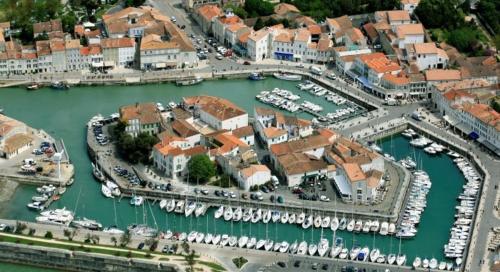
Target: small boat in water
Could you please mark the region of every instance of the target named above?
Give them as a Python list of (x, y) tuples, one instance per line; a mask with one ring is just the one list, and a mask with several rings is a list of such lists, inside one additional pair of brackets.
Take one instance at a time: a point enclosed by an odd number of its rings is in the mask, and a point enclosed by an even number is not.
[(42, 86), (41, 84), (37, 83), (32, 83), (28, 85), (27, 84), (26, 88), (28, 91), (37, 90)]
[(125, 233), (126, 232), (120, 229), (115, 226), (109, 226), (111, 227), (107, 227), (103, 229), (103, 232), (110, 234), (113, 234), (120, 235)]
[(82, 228), (92, 230), (98, 230), (102, 229), (102, 224), (101, 224), (95, 220), (91, 219), (88, 219), (84, 217), (81, 219), (74, 220), (70, 223), (75, 227), (78, 228)]
[(298, 245), (297, 254), (301, 255), (305, 255), (307, 252), (308, 247), (307, 246), (307, 242), (303, 241)]
[(414, 259), (413, 266), (415, 269), (420, 267), (421, 265), (421, 261), (420, 257), (417, 257)]
[(114, 198), (114, 197), (111, 190), (104, 184), (101, 184), (101, 191), (104, 196), (108, 198)]
[(52, 89), (59, 90), (67, 90), (69, 89), (69, 85), (65, 82), (59, 81), (56, 81), (52, 82), (50, 86)]
[(218, 219), (224, 214), (224, 206), (221, 206), (215, 211), (214, 216), (217, 220)]
[(203, 78), (197, 76), (197, 77), (191, 79), (177, 80), (176, 83), (177, 86), (186, 86), (195, 85), (201, 83), (203, 80)]
[(255, 73), (251, 73), (248, 78), (249, 79), (255, 81), (262, 80), (266, 78), (260, 73), (254, 72)]
[(139, 206), (143, 204), (144, 200), (145, 199), (141, 196), (133, 196), (130, 201), (130, 204), (134, 206)]
[(173, 199), (169, 201), (166, 206), (166, 210), (167, 212), (171, 212), (175, 209), (176, 205), (175, 199), (174, 201)]
[(273, 76), (278, 79), (290, 81), (298, 81), (302, 80), (302, 76), (298, 75), (291, 74), (285, 73), (273, 73)]

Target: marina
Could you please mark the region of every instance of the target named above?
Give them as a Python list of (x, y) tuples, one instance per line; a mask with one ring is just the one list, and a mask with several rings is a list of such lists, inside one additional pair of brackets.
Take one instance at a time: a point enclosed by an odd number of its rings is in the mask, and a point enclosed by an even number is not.
[[(234, 243), (232, 236), (236, 236), (236, 245), (245, 235), (250, 242), (255, 237), (255, 244), (274, 249), (274, 243), (288, 242), (288, 249), (297, 247), (297, 252), (307, 252), (311, 243), (318, 247), (322, 237), (328, 239), (330, 248), (337, 243), (336, 238), (342, 238), (342, 249), (337, 249), (339, 256), (348, 256), (355, 247), (366, 256), (364, 247), (379, 249), (379, 255), (376, 259), (377, 251), (370, 255), (377, 261), (381, 255), (386, 255), (386, 259), (396, 262), (401, 240), (401, 250), (406, 256), (406, 264), (411, 265), (415, 257), (434, 259), (439, 263), (452, 261), (444, 256), (443, 246), (449, 242), (450, 232), (454, 222), (456, 199), (461, 194), (465, 179), (449, 155), (444, 154), (438, 155), (430, 155), (420, 148), (415, 148), (409, 144), (409, 140), (402, 136), (396, 136), (378, 143), (382, 150), (398, 160), (411, 156), (417, 164), (419, 168), (427, 172), (433, 183), (427, 195), (427, 208), (421, 217), (417, 235), (411, 239), (399, 239), (391, 235), (373, 235), (373, 232), (363, 233), (363, 221), (359, 224), (353, 223), (352, 230), (357, 226), (358, 232), (349, 232), (341, 229), (341, 225), (349, 225), (350, 221), (342, 223), (342, 218), (338, 218), (339, 226), (335, 234), (331, 229), (310, 227), (305, 229), (297, 225), (301, 218), (300, 214), (295, 215), (296, 224), (283, 224), (270, 218), (269, 224), (260, 222), (252, 224), (244, 221), (244, 217), (251, 221), (243, 209), (240, 221), (214, 219), (215, 209), (207, 209), (205, 217), (201, 214), (197, 217), (173, 212), (169, 213), (159, 207), (159, 201), (155, 204), (145, 199), (142, 206), (130, 205), (129, 199), (107, 198), (100, 193), (102, 184), (93, 180), (91, 162), (88, 158), (82, 141), (84, 137), (81, 128), (96, 112), (113, 113), (120, 105), (136, 101), (180, 101), (180, 97), (203, 92), (226, 97), (249, 111), (259, 102), (250, 103), (252, 97), (262, 90), (276, 88), (293, 90), (295, 83), (267, 79), (259, 81), (237, 81), (205, 82), (199, 85), (182, 87), (182, 93), (173, 85), (116, 87), (101, 87), (106, 90), (76, 87), (67, 92), (56, 92), (45, 88), (31, 94), (36, 96), (32, 99), (26, 99), (27, 91), (17, 89), (7, 90), (0, 94), (0, 100), (13, 102), (3, 106), (11, 115), (33, 125), (42, 127), (52, 134), (64, 138), (67, 146), (72, 153), (72, 160), (75, 166), (75, 184), (69, 188), (61, 199), (53, 204), (54, 209), (66, 207), (78, 217), (93, 218), (104, 226), (112, 226), (116, 224), (122, 230), (133, 224), (147, 224), (156, 229), (188, 234), (193, 231), (204, 233), (205, 239), (210, 232), (213, 236), (222, 235), (221, 240)], [(21, 219), (33, 221), (38, 213), (27, 209), (25, 205), (30, 201), (35, 193), (35, 188), (30, 186), (20, 186), (10, 204), (1, 212), (4, 217)], [(40, 103), (49, 103), (55, 97), (66, 100), (62, 107), (45, 111), (40, 108), (40, 114), (34, 116), (22, 109), (33, 107)], [(332, 112), (336, 105), (318, 97), (314, 102)], [(76, 107), (76, 103), (93, 103), (94, 109), (79, 107), (80, 112), (68, 110)], [(313, 99), (311, 94), (305, 92), (298, 95), (306, 99)], [(302, 221), (314, 224), (314, 218), (308, 217)], [(299, 112), (303, 117), (312, 118), (307, 113)], [(24, 105), (19, 110), (11, 105)], [(449, 174), (445, 176), (441, 175), (444, 168)], [(116, 206), (116, 219), (112, 215)], [(240, 88), (246, 92), (234, 92)], [(381, 232), (383, 222), (379, 222)], [(165, 209), (170, 206), (168, 200)], [(293, 246), (296, 239), (298, 246)], [(69, 115), (62, 112), (72, 112)]]

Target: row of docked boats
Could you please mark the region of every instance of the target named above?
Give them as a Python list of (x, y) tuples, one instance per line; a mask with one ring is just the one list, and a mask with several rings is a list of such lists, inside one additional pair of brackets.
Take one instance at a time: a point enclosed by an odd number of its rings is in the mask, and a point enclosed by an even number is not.
[(187, 217), (194, 215), (196, 218), (205, 214), (208, 206), (202, 202), (193, 201), (177, 200), (177, 201), (173, 199), (169, 200), (166, 199), (162, 199), (159, 204), (160, 209), (164, 210), (169, 213), (173, 212), (183, 214)]
[(36, 191), (38, 195), (34, 195), (31, 200), (32, 202), (27, 204), (27, 208), (35, 210), (38, 211), (42, 211), (46, 208), (46, 204), (49, 199), (53, 196), (58, 194), (58, 188), (55, 186), (51, 184), (47, 185), (44, 185), (37, 188), (36, 187)]
[(48, 210), (40, 212), (40, 213), (41, 214), (34, 219), (39, 223), (54, 225), (67, 226), (69, 226), (71, 222), (72, 222), (74, 218), (74, 213), (71, 211), (65, 209), (67, 208), (64, 208), (60, 209)]
[(411, 139), (410, 141), (410, 145), (421, 148), (423, 148), (424, 152), (431, 155), (437, 155), (447, 150), (447, 148), (446, 147), (431, 140), (425, 137), (421, 136), (411, 128), (409, 128), (400, 133), (405, 137)]
[(351, 260), (353, 261), (370, 262), (403, 266), (406, 262), (406, 254), (390, 254), (386, 255), (376, 248), (362, 247), (355, 245), (350, 249), (345, 246), (342, 238), (336, 238), (334, 244), (330, 246), (330, 241), (322, 237), (318, 243), (309, 243), (305, 241), (295, 241), (292, 243), (285, 241), (277, 242), (270, 239), (258, 239), (255, 237), (244, 236), (238, 237), (233, 235), (205, 233), (195, 231), (178, 233), (174, 233), (168, 231), (164, 234), (164, 238), (183, 242), (212, 244), (210, 245), (234, 247), (283, 253), (301, 255), (317, 256)]
[(105, 197), (110, 198), (119, 197), (121, 196), (121, 192), (119, 186), (114, 182), (107, 179), (104, 174), (99, 168), (97, 164), (92, 163), (92, 172), (94, 176), (98, 181), (102, 182), (101, 187), (101, 192)]
[(289, 100), (291, 101), (295, 101), (300, 99), (301, 97), (298, 95), (297, 95), (290, 91), (283, 89), (275, 88), (270, 92), (272, 93)]
[(455, 266), (452, 262), (446, 262), (444, 261), (438, 262), (438, 260), (434, 258), (428, 259), (427, 258), (421, 259), (423, 258), (416, 256), (412, 264), (413, 268), (416, 269), (423, 268), (427, 270), (428, 269), (438, 269), (443, 271), (448, 270), (448, 271), (452, 271), (457, 267), (460, 265)]
[[(287, 111), (292, 112), (292, 113), (297, 111), (300, 110), (300, 106), (298, 105), (294, 102), (277, 94), (267, 91), (263, 91), (261, 92), (256, 97), (256, 99), (265, 104), (267, 104)], [(281, 91), (283, 91), (290, 92), (285, 90), (280, 90)], [(289, 95), (294, 97), (294, 94)]]
[(299, 214), (272, 210), (236, 207), (224, 206), (220, 206), (213, 215), (217, 219), (223, 219), (226, 221), (239, 221), (255, 223), (261, 222), (265, 224), (270, 223), (295, 224), (301, 226), (304, 230), (312, 227), (317, 228), (329, 228), (333, 231), (340, 230), (346, 230), (352, 232), (362, 232), (366, 233), (373, 232), (383, 235), (391, 235), (396, 233), (396, 226), (394, 223), (384, 222), (381, 223), (377, 220), (371, 220), (351, 219), (326, 216), (307, 214), (303, 212)]
[(459, 203), (456, 207), (455, 221), (453, 226), (450, 230), (450, 237), (448, 242), (444, 247), (444, 255), (449, 258), (454, 258), (457, 265), (461, 265), (467, 242), (470, 237), (476, 208), (477, 200), (481, 186), (482, 178), (474, 167), (470, 163), (466, 158), (458, 157), (454, 154), (449, 155), (454, 158), (453, 160), (464, 176), (467, 182), (463, 185), (463, 192), (459, 195), (457, 199)]
[(421, 216), (426, 206), (427, 202), (427, 195), (431, 187), (432, 183), (430, 179), (428, 174), (423, 171), (419, 170), (412, 173), (413, 180), (406, 205), (405, 209), (400, 219), (398, 226), (398, 232), (396, 233), (396, 237), (405, 238), (410, 238), (414, 237), (417, 233), (417, 227), (420, 222)]

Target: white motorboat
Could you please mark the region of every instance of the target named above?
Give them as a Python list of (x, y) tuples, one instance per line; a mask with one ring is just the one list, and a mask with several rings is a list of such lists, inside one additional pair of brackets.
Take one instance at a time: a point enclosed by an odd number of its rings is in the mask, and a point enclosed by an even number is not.
[(395, 233), (396, 231), (396, 225), (394, 223), (390, 223), (388, 229), (388, 234), (391, 235)]
[(352, 260), (356, 260), (356, 259), (358, 255), (361, 250), (361, 248), (357, 246), (356, 246), (352, 248), (349, 254), (349, 258)]
[(241, 207), (237, 207), (233, 213), (232, 220), (237, 222), (241, 220), (242, 218), (243, 212)]
[(272, 213), (271, 218), (273, 223), (278, 222), (276, 221), (280, 220), (280, 212), (278, 211), (272, 211), (271, 215)]
[(300, 255), (304, 255), (307, 253), (308, 245), (307, 247), (307, 242), (303, 241), (298, 245), (298, 247), (297, 254)]
[(188, 242), (192, 242), (196, 239), (197, 233), (196, 231), (192, 231), (188, 234), (187, 239)]
[(314, 219), (313, 223), (315, 228), (317, 228), (321, 227), (322, 219), (320, 215), (317, 215)]
[(285, 241), (284, 241), (280, 243), (279, 252), (284, 253), (288, 252), (289, 247), (289, 243)]
[(242, 218), (243, 222), (247, 222), (251, 220), (253, 213), (253, 209), (251, 208), (247, 208), (249, 209), (245, 209), (245, 212), (244, 210)]
[(365, 221), (362, 227), (362, 232), (367, 233), (370, 231), (371, 225), (372, 224), (370, 220), (366, 220), (368, 221)]
[(354, 229), (355, 224), (355, 220), (353, 218), (352, 221), (351, 219), (347, 225), (347, 231), (352, 232)]
[(187, 235), (187, 233), (185, 232), (183, 232), (179, 234), (178, 237), (178, 241), (182, 241), (180, 242), (186, 241)]
[(389, 254), (387, 260), (388, 264), (392, 264), (390, 265), (394, 264), (394, 263), (396, 260), (396, 255), (394, 254)]
[(189, 201), (185, 207), (185, 216), (188, 217), (193, 213), (196, 208), (196, 202), (190, 201)]
[(108, 188), (105, 184), (101, 184), (101, 191), (104, 196), (108, 198), (114, 198), (113, 194), (112, 193), (111, 189)]
[(335, 258), (339, 255), (342, 249), (342, 247), (340, 246), (333, 246), (330, 252), (330, 257)]
[(221, 236), (220, 234), (216, 234), (212, 239), (212, 244), (217, 245), (219, 244), (221, 240)]
[(127, 228), (130, 234), (139, 236), (148, 237), (155, 237), (157, 234), (158, 233), (156, 229), (150, 227), (144, 224), (138, 224), (140, 225), (135, 224), (128, 226), (128, 228)]
[(331, 226), (330, 226), (332, 231), (336, 231), (339, 227), (339, 221), (337, 217), (334, 217), (331, 221)]
[(438, 269), (441, 270), (445, 270), (446, 268), (446, 263), (447, 262), (441, 261), (438, 266)]
[(426, 258), (424, 258), (422, 262), (422, 267), (426, 269), (429, 267), (429, 260)]
[(134, 206), (139, 206), (143, 204), (144, 200), (145, 199), (141, 196), (133, 196), (130, 201), (130, 204)]
[(298, 243), (296, 239), (290, 246), (289, 249), (289, 253), (293, 254), (297, 254), (298, 248)]
[(176, 213), (183, 213), (181, 214), (185, 213), (185, 207), (184, 209), (185, 203), (185, 201), (184, 200), (180, 200), (176, 202), (176, 205), (174, 211)]
[(204, 242), (207, 244), (213, 243), (212, 242), (212, 241), (214, 237), (212, 233), (207, 233), (205, 236)]
[(371, 250), (369, 257), (370, 257), (370, 261), (372, 262), (376, 262), (376, 261), (380, 255), (380, 250), (376, 248), (375, 248)]
[(110, 234), (116, 235), (120, 235), (125, 233), (126, 232), (122, 230), (117, 228), (116, 226), (110, 226), (112, 227), (107, 227), (102, 230), (104, 232)]
[(398, 254), (397, 259), (396, 257), (396, 261), (397, 265), (401, 266), (405, 264), (406, 260), (406, 255), (404, 254)]
[(249, 249), (251, 249), (256, 245), (257, 241), (255, 237), (251, 237), (246, 244), (246, 247)]
[(341, 230), (345, 230), (347, 226), (347, 219), (344, 217), (340, 220), (338, 229)]
[(432, 269), (436, 269), (438, 265), (438, 261), (434, 258), (432, 258), (429, 262), (429, 268)]
[(367, 247), (363, 247), (360, 251), (357, 257), (357, 260), (360, 261), (366, 261), (368, 259), (370, 252), (369, 248)]
[(307, 229), (307, 228), (311, 227), (313, 221), (313, 217), (314, 216), (310, 215), (303, 221), (302, 226), (303, 229)]
[(71, 223), (74, 227), (78, 228), (82, 228), (92, 230), (98, 230), (102, 229), (102, 224), (92, 219), (88, 219), (84, 217), (83, 218), (75, 220), (74, 219)]
[(118, 197), (121, 195), (121, 192), (118, 185), (115, 183), (109, 180), (108, 179), (105, 183), (107, 187), (111, 190), (113, 196)]
[(286, 224), (288, 222), (289, 218), (289, 213), (287, 212), (285, 212), (281, 214), (281, 216), (280, 220), (282, 224)]
[(297, 216), (296, 223), (299, 224), (303, 224), (305, 220), (306, 216), (304, 212), (302, 212)]
[(225, 234), (224, 233), (221, 237), (220, 241), (220, 245), (222, 246), (226, 246), (228, 244), (229, 240), (229, 235)]
[(361, 220), (356, 220), (353, 231), (358, 232), (360, 232), (362, 228), (363, 224), (363, 221)]
[(236, 236), (232, 236), (230, 237), (228, 242), (229, 246), (233, 247), (237, 245), (238, 241), (238, 240)]
[(293, 224), (297, 222), (296, 221), (297, 217), (295, 213), (291, 213), (289, 216), (288, 221), (289, 224)]
[(452, 262), (448, 262), (446, 265), (446, 269), (449, 271), (451, 271), (453, 268), (453, 263)]
[(245, 247), (249, 239), (247, 236), (241, 236), (238, 240), (238, 247), (242, 248)]
[(168, 202), (166, 206), (166, 210), (167, 212), (171, 212), (175, 209), (176, 205), (175, 199), (174, 201), (173, 199), (169, 201)]
[(35, 201), (31, 203), (28, 203), (27, 206), (28, 208), (40, 211), (43, 211), (44, 209), (45, 208), (43, 203), (39, 201)]
[(421, 259), (420, 257), (416, 257), (413, 262), (413, 266), (415, 269), (420, 267), (421, 265)]
[(379, 231), (380, 226), (380, 222), (377, 220), (375, 220), (371, 222), (371, 224), (370, 231), (377, 232)]
[(316, 244), (312, 243), (310, 245), (309, 243), (308, 249), (308, 253), (310, 256), (314, 256), (316, 254), (318, 247)]
[(262, 239), (258, 241), (257, 242), (255, 248), (255, 249), (259, 249), (263, 248), (266, 243), (266, 240)]
[(32, 201), (37, 202), (45, 202), (47, 201), (49, 197), (48, 196), (44, 194), (45, 195), (39, 196), (34, 196), (32, 197)]
[(266, 224), (271, 220), (272, 214), (271, 210), (267, 210), (263, 212), (262, 222)]
[(339, 258), (341, 259), (345, 259), (347, 258), (349, 254), (349, 250), (345, 247), (344, 247), (339, 254)]
[(256, 223), (261, 220), (262, 216), (262, 211), (260, 208), (256, 210), (253, 214), (251, 220), (252, 223)]
[(196, 236), (195, 242), (196, 241), (198, 243), (202, 243), (205, 237), (205, 234), (201, 232), (198, 232)]
[(224, 214), (224, 206), (221, 205), (215, 212), (214, 215), (215, 218), (218, 219)]
[(266, 251), (270, 251), (273, 247), (274, 243), (275, 242), (270, 239), (268, 239), (265, 241), (264, 248)]
[(329, 216), (327, 216), (323, 218), (322, 221), (321, 226), (322, 228), (326, 228), (330, 227), (330, 222), (331, 220)]
[(325, 255), (329, 248), (329, 241), (326, 239), (322, 238), (318, 244), (318, 253), (322, 258)]
[(165, 209), (166, 205), (167, 207), (168, 201), (166, 199), (162, 199), (159, 203), (160, 210), (161, 208), (162, 210)]
[(194, 212), (196, 217), (198, 217), (202, 215), (205, 211), (206, 205), (204, 203), (198, 202), (196, 203), (196, 207)]
[(225, 221), (229, 221), (231, 220), (233, 215), (233, 211), (231, 207), (230, 208), (229, 206), (224, 209), (224, 219)]
[(379, 233), (380, 235), (384, 235), (384, 236), (388, 234), (389, 223), (387, 222), (382, 222)]
[(273, 76), (278, 79), (290, 81), (298, 81), (302, 80), (302, 76), (298, 75), (291, 74), (285, 73), (273, 73)]

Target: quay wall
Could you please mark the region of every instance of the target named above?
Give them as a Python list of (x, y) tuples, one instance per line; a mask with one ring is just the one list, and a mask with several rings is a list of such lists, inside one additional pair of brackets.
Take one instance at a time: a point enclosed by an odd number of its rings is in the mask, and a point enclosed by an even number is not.
[(176, 266), (166, 262), (138, 259), (131, 259), (124, 257), (111, 256), (102, 254), (81, 252), (54, 248), (16, 244), (4, 242), (0, 242), (0, 259), (4, 262), (33, 265), (34, 266), (67, 271), (114, 271), (125, 272), (160, 271), (173, 272), (180, 271)]
[(0, 181), (14, 181), (22, 184), (33, 185), (47, 185), (51, 184), (55, 186), (65, 186), (67, 182), (68, 181), (58, 179), (54, 179), (38, 175), (26, 175), (18, 174), (20, 175), (4, 174), (0, 174)]

